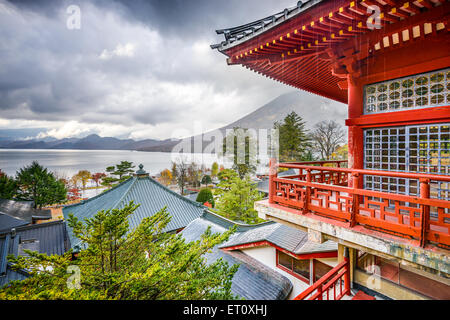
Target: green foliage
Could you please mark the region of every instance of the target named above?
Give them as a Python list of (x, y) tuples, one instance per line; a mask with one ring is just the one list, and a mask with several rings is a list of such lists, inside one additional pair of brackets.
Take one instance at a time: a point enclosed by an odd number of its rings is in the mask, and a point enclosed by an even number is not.
[[(63, 256), (50, 256), (28, 251), (29, 256), (9, 257), (15, 269), (28, 269), (32, 276), (22, 281), (15, 281), (0, 290), (0, 299), (110, 299), (133, 300), (178, 300), (229, 299), (237, 298), (231, 294), (231, 284), (238, 265), (229, 266), (227, 262), (220, 259), (208, 265), (203, 255), (227, 239), (234, 230), (230, 230), (222, 234), (214, 234), (208, 229), (199, 241), (186, 243), (180, 234), (168, 234), (162, 232), (171, 219), (165, 208), (151, 217), (144, 219), (136, 229), (130, 230), (128, 220), (138, 206), (131, 202), (122, 209), (116, 209), (98, 212), (96, 216), (83, 222), (71, 215), (68, 223), (73, 229), (74, 235), (86, 244), (87, 248), (79, 252), (76, 259), (71, 261), (71, 251)], [(69, 266), (79, 267), (81, 277), (78, 288), (69, 288), (68, 284), (75, 284), (73, 275), (67, 272)]]
[(257, 143), (254, 138), (250, 135), (250, 131), (248, 129), (234, 128), (232, 132), (223, 140), (223, 153), (233, 161), (233, 165), (232, 169), (236, 171), (241, 179), (255, 172), (256, 170), (256, 164), (258, 163), (257, 156)]
[[(120, 164), (118, 164), (114, 166), (110, 166), (106, 168), (106, 172), (108, 172), (111, 176), (103, 178), (102, 181), (102, 185), (109, 186), (111, 186), (115, 184), (120, 183), (130, 178), (131, 178), (133, 172), (135, 167), (132, 162), (125, 161), (121, 161)], [(113, 177), (116, 176), (118, 177)]]
[(211, 175), (212, 177), (216, 177), (218, 175), (219, 171), (219, 166), (217, 162), (215, 162), (212, 164), (211, 171)]
[(209, 188), (202, 188), (197, 196), (196, 201), (201, 203), (203, 204), (207, 202), (211, 204), (212, 207), (216, 206), (215, 205), (214, 198), (212, 192)]
[(306, 129), (302, 118), (295, 112), (292, 112), (286, 116), (282, 122), (275, 122), (274, 129), (279, 129), (279, 144), (280, 160), (281, 162), (296, 161), (306, 161), (308, 157), (308, 153), (311, 147), (311, 142)]
[(27, 200), (34, 201), (34, 208), (40, 208), (47, 205), (59, 203), (65, 201), (67, 196), (67, 191), (63, 182), (56, 179), (52, 173), (47, 171), (47, 169), (38, 164), (35, 160), (30, 166), (22, 168), (17, 174), (16, 180), (18, 185), (17, 198), (21, 200)]
[(18, 189), (17, 183), (14, 179), (9, 177), (0, 170), (0, 198), (5, 199), (13, 199), (15, 196), (17, 192), (17, 187)]
[(204, 175), (201, 181), (202, 184), (207, 185), (211, 184), (212, 182), (211, 176), (207, 175)]
[(251, 224), (263, 222), (258, 216), (257, 212), (254, 208), (254, 202), (262, 199), (262, 197), (252, 182), (248, 178), (242, 179), (238, 177), (234, 177), (229, 180), (225, 180), (219, 183), (218, 187), (222, 190), (220, 198), (217, 202), (216, 208), (219, 214), (234, 221), (239, 221)]

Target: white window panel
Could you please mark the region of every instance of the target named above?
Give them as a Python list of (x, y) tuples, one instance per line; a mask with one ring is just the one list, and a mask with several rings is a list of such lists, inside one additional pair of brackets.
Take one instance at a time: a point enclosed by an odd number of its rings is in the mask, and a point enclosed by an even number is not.
[(368, 85), (364, 87), (364, 114), (369, 114), (390, 112), (433, 107), (447, 105), (450, 103), (450, 68), (441, 70), (397, 79)]

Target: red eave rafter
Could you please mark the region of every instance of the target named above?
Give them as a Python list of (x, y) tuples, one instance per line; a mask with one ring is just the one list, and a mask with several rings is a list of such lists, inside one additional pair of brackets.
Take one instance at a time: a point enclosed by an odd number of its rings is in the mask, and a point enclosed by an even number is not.
[[(444, 22), (447, 32), (448, 26), (448, 2), (444, 0), (418, 0), (411, 2), (392, 0), (387, 1), (369, 0), (359, 1), (331, 1), (316, 6), (289, 20), (285, 23), (239, 45), (225, 51), (229, 57), (228, 64), (240, 64), (254, 71), (286, 84), (342, 102), (347, 103), (347, 94), (345, 89), (341, 90), (337, 84), (344, 80), (332, 72), (333, 63), (327, 53), (335, 47), (348, 42), (360, 41), (358, 37), (369, 35), (368, 40), (372, 46), (374, 36), (391, 30), (398, 25), (403, 26), (411, 21), (420, 20), (421, 16), (430, 17), (429, 11), (437, 12), (442, 9), (447, 16)], [(366, 22), (375, 23), (371, 17), (373, 13), (368, 8), (376, 4), (381, 9), (380, 22), (381, 29), (369, 30)], [(321, 64), (312, 61), (323, 60)], [(311, 86), (311, 81), (317, 84)]]

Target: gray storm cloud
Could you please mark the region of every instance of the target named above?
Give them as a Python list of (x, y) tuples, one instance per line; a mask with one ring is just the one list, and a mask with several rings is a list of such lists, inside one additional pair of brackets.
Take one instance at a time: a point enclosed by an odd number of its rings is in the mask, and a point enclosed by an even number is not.
[[(234, 121), (279, 95), (292, 89), (255, 74), (243, 68), (227, 66), (223, 55), (210, 49), (208, 45), (222, 40), (215, 34), (214, 29), (246, 23), (294, 5), (295, 1), (232, 0), (228, 1), (206, 0), (178, 1), (49, 1), (0, 1), (0, 102), (0, 119), (7, 121), (9, 127), (29, 126), (43, 120), (50, 129), (55, 130), (66, 122), (77, 123), (95, 130), (123, 136), (137, 129), (143, 138), (168, 137), (172, 131), (200, 119), (206, 124), (204, 129), (213, 129)], [(73, 3), (81, 8), (81, 30), (70, 30), (66, 27), (67, 7)]]

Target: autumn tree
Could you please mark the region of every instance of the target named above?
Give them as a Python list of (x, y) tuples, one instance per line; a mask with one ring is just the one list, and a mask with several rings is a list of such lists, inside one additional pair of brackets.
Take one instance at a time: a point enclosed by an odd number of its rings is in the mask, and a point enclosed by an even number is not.
[(160, 173), (160, 182), (165, 185), (167, 186), (168, 185), (172, 182), (173, 178), (172, 173), (170, 170), (166, 169)]
[(78, 176), (84, 190), (86, 187), (87, 183), (92, 177), (91, 173), (87, 170), (81, 170), (75, 175)]
[[(27, 250), (28, 256), (8, 257), (13, 269), (17, 270), (26, 269), (31, 276), (21, 281), (15, 281), (0, 289), (0, 299), (83, 300), (226, 300), (237, 298), (231, 292), (232, 279), (239, 265), (230, 265), (225, 261), (220, 259), (208, 264), (204, 255), (214, 247), (227, 240), (234, 229), (220, 234), (212, 234), (210, 227), (196, 242), (186, 242), (181, 234), (168, 234), (162, 232), (170, 221), (170, 214), (165, 208), (148, 218), (143, 219), (137, 228), (131, 230), (128, 220), (138, 206), (131, 202), (123, 208), (101, 211), (92, 218), (81, 221), (71, 214), (67, 222), (73, 230), (74, 235), (84, 243), (87, 249), (80, 250), (75, 260), (71, 259), (72, 251), (60, 256), (56, 255), (50, 256)], [(67, 270), (78, 269), (81, 277), (77, 278)]]
[(329, 121), (322, 121), (316, 124), (311, 135), (312, 140), (315, 150), (319, 153), (322, 160), (328, 160), (332, 158), (332, 155), (341, 144), (345, 143), (345, 131), (341, 125), (333, 120)]
[(219, 166), (217, 162), (215, 162), (212, 164), (211, 171), (211, 176), (213, 177), (217, 177), (217, 175), (219, 172)]
[(100, 181), (107, 176), (106, 175), (105, 173), (94, 173), (93, 175), (92, 173), (91, 179), (95, 182), (97, 187), (99, 187)]
[(308, 131), (305, 126), (305, 122), (296, 112), (292, 112), (286, 116), (282, 122), (275, 122), (274, 129), (279, 130), (279, 146), (280, 160), (281, 162), (298, 161), (306, 160), (311, 144), (310, 139), (308, 135)]
[(51, 204), (59, 203), (66, 200), (67, 192), (63, 182), (57, 180), (51, 172), (48, 172), (47, 168), (42, 167), (38, 162), (33, 161), (31, 165), (21, 168), (16, 175), (17, 179), (16, 179), (18, 187), (17, 196), (18, 199), (23, 200), (33, 201), (36, 209)]

